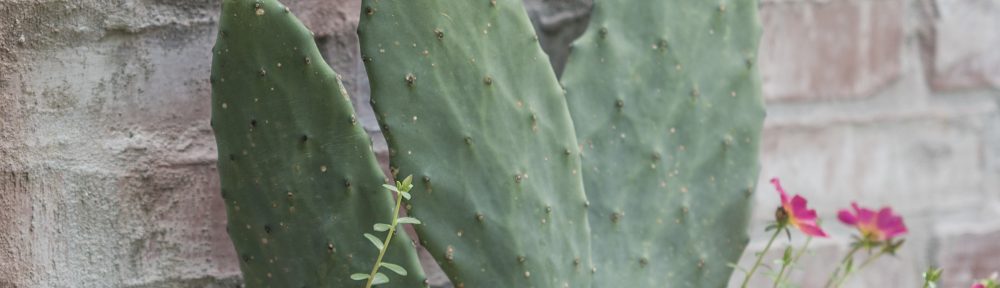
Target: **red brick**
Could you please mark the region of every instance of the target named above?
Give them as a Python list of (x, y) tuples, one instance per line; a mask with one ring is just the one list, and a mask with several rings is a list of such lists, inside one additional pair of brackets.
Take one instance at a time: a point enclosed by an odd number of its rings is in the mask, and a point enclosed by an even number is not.
[(854, 98), (867, 96), (898, 77), (901, 69), (900, 57), (903, 41), (904, 6), (900, 0), (869, 1), (865, 0), (847, 0), (826, 2), (800, 1), (766, 2), (761, 5), (761, 17), (764, 30), (760, 48), (760, 69), (765, 97), (769, 100), (802, 100)]

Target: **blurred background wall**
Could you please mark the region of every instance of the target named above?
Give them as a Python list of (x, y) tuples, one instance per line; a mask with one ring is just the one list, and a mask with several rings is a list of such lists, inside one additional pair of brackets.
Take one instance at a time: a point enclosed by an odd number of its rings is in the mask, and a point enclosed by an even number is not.
[[(849, 207), (851, 201), (874, 208), (890, 206), (902, 214), (911, 233), (897, 259), (881, 259), (844, 286), (849, 287), (921, 287), (921, 274), (929, 265), (945, 267), (943, 287), (969, 287), (973, 277), (983, 278), (1000, 269), (1000, 125), (1000, 93), (1000, 0), (834, 0), (830, 1), (766, 0), (761, 4), (761, 16), (765, 31), (760, 49), (761, 72), (768, 113), (762, 151), (762, 170), (754, 216), (758, 228), (751, 231), (755, 239), (766, 240), (760, 225), (771, 218), (779, 199), (766, 180), (771, 177), (781, 177), (788, 192), (802, 194), (815, 206), (833, 236), (831, 240), (815, 242), (815, 255), (804, 257), (804, 270), (794, 276), (805, 287), (821, 287), (835, 264), (848, 250), (850, 229), (836, 221), (836, 210)], [(749, 250), (744, 256), (744, 263), (754, 256)]]
[[(225, 211), (218, 193), (215, 144), (208, 121), (210, 90), (208, 78), (219, 0), (0, 0), (0, 287), (230, 287), (239, 282), (239, 267), (225, 231)], [(904, 215), (911, 232), (898, 259), (883, 259), (849, 283), (848, 287), (916, 287), (922, 271), (931, 264), (945, 267), (945, 287), (967, 287), (973, 277), (985, 277), (1000, 267), (1000, 0), (762, 0), (760, 7), (764, 27), (759, 64), (768, 108), (753, 234), (758, 241), (779, 200), (765, 180), (781, 176), (789, 192), (803, 194), (818, 209), (834, 239), (813, 242), (814, 251), (792, 277), (804, 287), (818, 287), (845, 251), (851, 231), (835, 221), (835, 211), (855, 201), (868, 206), (890, 205)], [(368, 85), (358, 51), (355, 31), (360, 0), (285, 0), (314, 32), (327, 60), (343, 77), (366, 127), (377, 140), (381, 138), (367, 102)], [(591, 3), (586, 0), (527, 0), (526, 6), (558, 73), (564, 63), (569, 44), (586, 26)], [(755, 240), (742, 262), (746, 264), (762, 243)], [(376, 148), (385, 151), (384, 141), (377, 141)]]

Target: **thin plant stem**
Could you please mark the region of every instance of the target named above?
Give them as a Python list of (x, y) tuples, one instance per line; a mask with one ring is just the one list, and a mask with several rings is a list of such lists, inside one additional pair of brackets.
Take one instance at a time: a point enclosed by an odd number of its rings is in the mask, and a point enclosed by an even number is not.
[(837, 267), (833, 272), (824, 287), (830, 287), (834, 282), (841, 270), (847, 262), (848, 260), (852, 259), (853, 255), (861, 248), (859, 244), (858, 246), (853, 247), (851, 251), (845, 256)]
[(376, 275), (381, 265), (384, 256), (389, 246), (389, 244), (395, 232), (397, 225), (398, 216), (401, 205), (402, 199), (402, 192), (396, 192), (396, 201), (393, 216), (392, 222), (388, 231), (388, 233), (376, 261), (368, 278), (365, 287), (367, 288), (371, 288)]
[(790, 265), (790, 262), (782, 262), (782, 266), (777, 276), (774, 281), (773, 287), (775, 288), (779, 287), (779, 285), (781, 282), (781, 278), (783, 277), (786, 270)]
[(745, 288), (755, 272), (760, 265), (762, 260), (766, 253), (770, 248), (780, 233), (785, 227), (780, 227), (776, 229), (773, 235), (767, 243), (764, 249), (760, 253), (755, 263), (745, 277), (741, 285), (741, 288)]
[(887, 251), (883, 250), (878, 253), (870, 257), (864, 262), (859, 267), (857, 270), (861, 270), (862, 269), (873, 262), (875, 260), (886, 253), (886, 252)]
[(841, 287), (846, 280), (850, 276), (852, 272), (856, 271), (861, 270), (870, 264), (875, 260), (886, 253), (886, 250), (881, 250), (880, 252), (867, 258), (857, 269), (853, 269), (850, 271), (846, 271), (843, 277), (842, 276), (834, 287)]
[(783, 273), (789, 268), (794, 265), (805, 253), (807, 249), (813, 238), (814, 237), (807, 237), (807, 239), (800, 251), (793, 257), (791, 261), (787, 263), (783, 263), (782, 268), (777, 276), (773, 287), (778, 288), (779, 284), (784, 282), (783, 276), (785, 278), (789, 278), (791, 273), (790, 268), (787, 275)]

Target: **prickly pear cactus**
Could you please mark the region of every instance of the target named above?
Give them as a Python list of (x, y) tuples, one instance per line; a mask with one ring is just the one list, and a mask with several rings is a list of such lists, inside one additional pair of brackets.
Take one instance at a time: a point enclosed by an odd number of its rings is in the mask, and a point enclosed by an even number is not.
[(582, 147), (582, 169), (588, 198), (591, 202), (590, 217), (594, 261), (596, 268), (594, 287), (725, 287), (732, 270), (727, 264), (737, 262), (747, 241), (746, 229), (750, 204), (749, 198), (758, 174), (757, 154), (764, 113), (755, 61), (760, 32), (755, 1), (700, 1), (678, 0), (652, 1), (597, 0), (588, 30), (575, 44), (562, 79), (579, 140)]
[(589, 287), (591, 274), (586, 200), (581, 181), (576, 139), (562, 92), (534, 33), (520, 0), (364, 0), (359, 31), (363, 55), (372, 85), (372, 102), (390, 147), (391, 167), (401, 175), (415, 175), (411, 213), (425, 222), (416, 228), (420, 238), (457, 287)]
[[(335, 74), (323, 60), (309, 32), (290, 11), (274, 0), (225, 0), (223, 4), (218, 41), (214, 49), (212, 80), (212, 119), (218, 146), (222, 193), (227, 205), (229, 232), (241, 259), (241, 267), (248, 287), (346, 287), (362, 285), (348, 277), (352, 273), (370, 270), (378, 252), (361, 234), (371, 231), (374, 223), (391, 221), (393, 204), (390, 192), (380, 187), (384, 180), (370, 147), (370, 139), (358, 124), (347, 96)], [(393, 243), (386, 261), (404, 266), (410, 273), (404, 277), (393, 277), (388, 285), (396, 287), (422, 287), (424, 279), (413, 245), (405, 233), (400, 233)]]

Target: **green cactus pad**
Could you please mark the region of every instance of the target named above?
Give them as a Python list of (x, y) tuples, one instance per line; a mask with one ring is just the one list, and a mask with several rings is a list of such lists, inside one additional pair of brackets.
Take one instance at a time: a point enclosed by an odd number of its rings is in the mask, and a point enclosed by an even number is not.
[[(371, 151), (369, 138), (357, 122), (345, 91), (333, 70), (324, 62), (308, 30), (284, 6), (273, 0), (228, 0), (223, 2), (220, 30), (214, 52), (212, 79), (212, 120), (218, 146), (222, 193), (227, 206), (228, 230), (239, 256), (246, 284), (250, 287), (345, 287), (362, 286), (362, 282), (349, 279), (351, 273), (369, 273), (378, 252), (361, 234), (372, 231), (373, 224), (391, 222), (393, 204), (391, 192), (380, 187), (385, 180)], [(413, 243), (403, 232), (399, 234), (388, 251), (387, 261), (404, 266), (409, 276), (392, 276), (389, 287), (422, 287), (424, 279)]]
[(591, 275), (586, 204), (579, 167), (578, 146), (561, 88), (535, 35), (520, 0), (425, 0), (364, 0), (359, 31), (362, 49), (372, 88), (372, 102), (389, 144), (393, 173), (415, 176), (411, 213), (425, 222), (416, 228), (420, 238), (457, 287), (589, 287)]
[(575, 43), (562, 80), (568, 92), (567, 99), (582, 149), (582, 168), (588, 198), (591, 202), (590, 217), (594, 263), (597, 268), (593, 287), (724, 287), (746, 244), (750, 196), (758, 174), (758, 150), (764, 112), (755, 60), (760, 32), (756, 1), (700, 1), (678, 0), (653, 1), (597, 0), (588, 31)]

